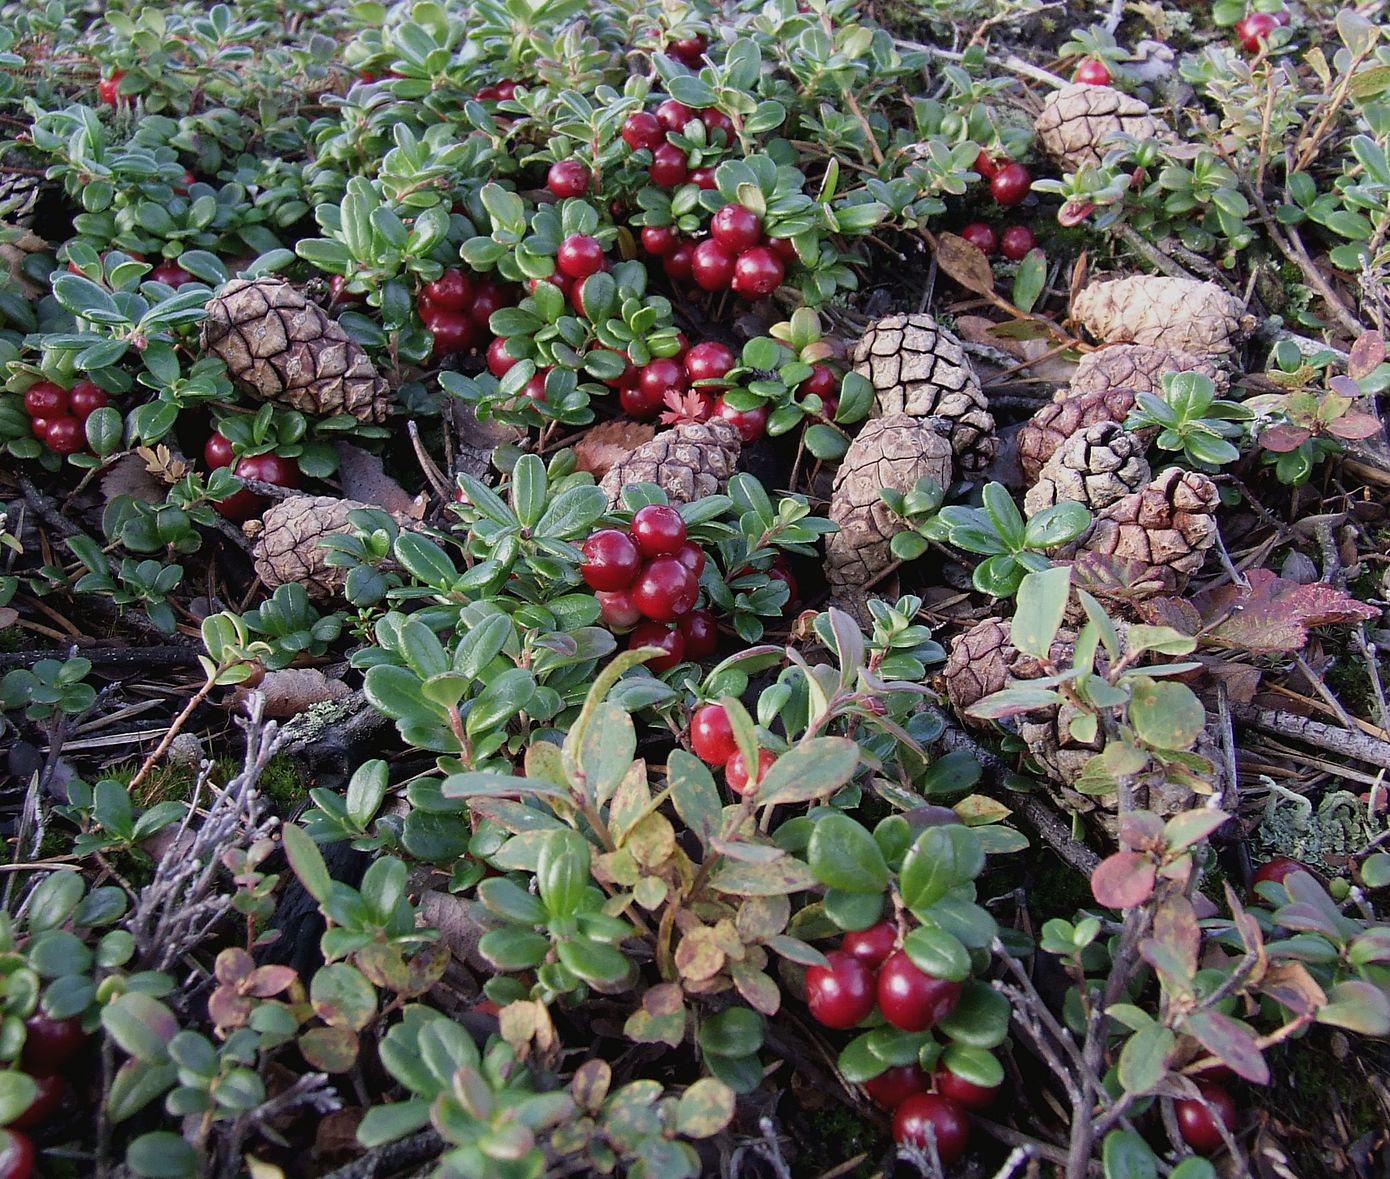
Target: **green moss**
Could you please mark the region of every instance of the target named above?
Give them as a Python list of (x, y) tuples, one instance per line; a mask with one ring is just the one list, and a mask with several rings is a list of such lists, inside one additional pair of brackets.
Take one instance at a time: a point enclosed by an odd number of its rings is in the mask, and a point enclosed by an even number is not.
[(281, 755), (274, 758), (266, 765), (259, 783), (262, 794), (281, 812), (287, 811), (302, 801), (306, 794), (306, 787), (294, 762), (288, 757)]
[(12, 626), (0, 628), (0, 651), (11, 652), (24, 649), (27, 642), (25, 633), (19, 626)]
[(886, 1135), (880, 1132), (876, 1126), (847, 1105), (837, 1104), (814, 1113), (814, 1123), (823, 1147), (814, 1157), (829, 1160), (847, 1160), (863, 1153), (867, 1158), (850, 1174), (863, 1179), (878, 1172), (872, 1161), (880, 1158), (889, 1145)]

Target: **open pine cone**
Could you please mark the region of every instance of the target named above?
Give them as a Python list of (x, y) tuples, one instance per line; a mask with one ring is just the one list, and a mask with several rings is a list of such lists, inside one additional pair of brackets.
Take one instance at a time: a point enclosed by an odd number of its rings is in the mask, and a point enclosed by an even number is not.
[(866, 377), (876, 389), (876, 409), (880, 415), (902, 414), (939, 420), (939, 432), (947, 436), (963, 475), (979, 474), (990, 464), (997, 449), (994, 420), (975, 374), (958, 339), (926, 314), (897, 314), (878, 321), (870, 327), (854, 349), (855, 371)]
[(840, 529), (827, 537), (827, 577), (835, 597), (851, 605), (862, 605), (863, 588), (891, 564), (890, 540), (906, 526), (890, 512), (878, 493), (887, 487), (906, 494), (923, 477), (931, 478), (944, 487), (950, 482), (952, 457), (950, 444), (925, 420), (900, 413), (871, 419), (852, 442), (836, 474), (828, 515)]
[(1012, 665), (1020, 653), (1012, 646), (1010, 621), (988, 616), (952, 640), (947, 661), (942, 672), (946, 695), (957, 714), (965, 724), (984, 726), (990, 723), (968, 716), (965, 710), (983, 698), (1005, 688), (1013, 672)]
[(326, 496), (295, 495), (280, 501), (267, 510), (260, 520), (248, 522), (242, 529), (253, 541), (253, 555), (257, 574), (271, 592), (283, 584), (298, 582), (316, 600), (330, 599), (343, 591), (349, 570), (327, 565), (327, 551), (318, 542), (326, 536), (353, 531), (347, 517), (351, 511), (370, 508), (366, 503)]
[(1099, 165), (1105, 153), (1105, 141), (1122, 132), (1141, 141), (1166, 134), (1166, 128), (1152, 115), (1148, 106), (1139, 99), (1108, 86), (1071, 83), (1048, 94), (1035, 125), (1036, 134), (1046, 150), (1067, 168), (1074, 171), (1087, 164)]
[(1115, 502), (1100, 513), (1082, 546), (1083, 550), (1145, 564), (1159, 574), (1167, 592), (1180, 592), (1189, 575), (1200, 569), (1217, 536), (1216, 510), (1220, 501), (1216, 485), (1204, 474), (1169, 467), (1138, 491)]
[(232, 279), (208, 303), (202, 330), (202, 348), (224, 360), (234, 385), (251, 396), (314, 415), (349, 414), (365, 422), (383, 422), (389, 414), (388, 387), (363, 349), (334, 320), (296, 288), (277, 278), (266, 277), (253, 280)]
[(658, 484), (673, 503), (690, 503), (700, 498), (722, 492), (737, 466), (741, 445), (738, 433), (727, 421), (716, 418), (705, 422), (685, 422), (665, 431), (639, 446), (609, 469), (600, 484), (611, 505), (619, 505), (623, 488), (628, 484), (642, 482)]
[(1019, 464), (1026, 481), (1031, 484), (1037, 480), (1044, 465), (1067, 439), (1086, 427), (1103, 422), (1122, 423), (1135, 404), (1134, 392), (1124, 388), (1110, 388), (1043, 404), (1021, 428), (1017, 437)]
[(1071, 396), (1117, 388), (1128, 389), (1135, 393), (1161, 394), (1163, 374), (1195, 371), (1213, 380), (1219, 396), (1224, 396), (1229, 384), (1226, 373), (1206, 358), (1182, 351), (1139, 344), (1117, 344), (1082, 356), (1068, 388), (1059, 389), (1055, 399), (1064, 400)]
[(1100, 422), (1076, 432), (1058, 448), (1043, 466), (1036, 483), (1025, 493), (1025, 514), (1030, 517), (1063, 501), (1079, 502), (1094, 513), (1139, 490), (1149, 481), (1151, 474), (1143, 441), (1116, 422)]
[(1233, 351), (1245, 311), (1240, 301), (1214, 283), (1168, 276), (1138, 275), (1122, 279), (1093, 282), (1076, 297), (1072, 309), (1072, 317), (1100, 341), (1111, 343), (1135, 343), (1207, 355)]

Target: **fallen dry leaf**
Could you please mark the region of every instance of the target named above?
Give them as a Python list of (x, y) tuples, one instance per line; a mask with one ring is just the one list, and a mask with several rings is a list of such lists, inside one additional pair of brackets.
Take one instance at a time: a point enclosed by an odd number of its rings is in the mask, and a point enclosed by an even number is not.
[[(341, 681), (328, 678), (323, 672), (315, 668), (277, 670), (267, 672), (255, 689), (264, 696), (264, 715), (278, 720), (293, 717), (314, 705), (339, 699), (351, 693), (349, 687)], [(234, 704), (240, 708), (249, 697), (251, 690), (243, 689), (233, 696)]]
[(1224, 585), (1195, 596), (1191, 601), (1204, 620), (1203, 640), (1235, 649), (1264, 653), (1300, 651), (1307, 644), (1310, 627), (1374, 620), (1381, 611), (1326, 583), (1303, 584), (1283, 579), (1271, 570), (1259, 569), (1248, 573), (1248, 586)]
[(382, 509), (388, 512), (416, 519), (421, 517), (423, 504), (411, 497), (399, 483), (385, 472), (381, 458), (349, 443), (339, 442), (334, 445), (339, 459), (339, 473), (345, 498), (356, 500)]
[(610, 468), (638, 447), (655, 437), (656, 431), (652, 425), (617, 419), (593, 427), (575, 447), (575, 451), (578, 469), (591, 472), (600, 481)]

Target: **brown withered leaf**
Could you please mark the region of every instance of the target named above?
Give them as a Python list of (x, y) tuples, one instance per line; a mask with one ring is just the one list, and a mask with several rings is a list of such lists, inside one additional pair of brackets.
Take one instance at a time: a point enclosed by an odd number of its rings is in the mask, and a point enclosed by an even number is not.
[[(270, 718), (279, 719), (294, 717), (316, 704), (334, 701), (351, 693), (349, 687), (340, 680), (331, 679), (316, 668), (269, 670), (254, 690), (260, 692), (264, 698), (264, 715)], [(235, 693), (232, 700), (236, 706), (241, 706), (250, 696), (249, 689)]]
[(944, 232), (937, 236), (935, 251), (938, 264), (942, 270), (964, 288), (976, 294), (988, 295), (994, 292), (994, 275), (988, 259), (980, 249), (956, 234)]
[(1202, 639), (1229, 648), (1264, 653), (1300, 651), (1307, 643), (1310, 627), (1374, 620), (1380, 611), (1325, 583), (1306, 585), (1281, 578), (1271, 570), (1260, 569), (1248, 573), (1248, 586), (1224, 585), (1195, 596), (1191, 602), (1204, 620)]
[(349, 443), (339, 442), (334, 445), (339, 461), (339, 474), (342, 484), (344, 497), (377, 507), (385, 511), (415, 519), (422, 518), (423, 502), (411, 497), (400, 484), (386, 473), (381, 458)]
[(1369, 331), (1362, 334), (1353, 344), (1348, 358), (1347, 375), (1354, 381), (1358, 381), (1369, 374), (1386, 359), (1386, 347), (1384, 339), (1378, 332)]
[(126, 454), (115, 460), (102, 475), (100, 484), (107, 503), (119, 497), (128, 496), (138, 501), (151, 504), (164, 504), (166, 497), (166, 487), (151, 469), (147, 461), (135, 454)]
[(655, 437), (656, 431), (653, 425), (618, 419), (595, 425), (575, 446), (577, 469), (591, 472), (597, 480), (601, 480), (611, 467), (637, 448)]
[(1152, 895), (1156, 877), (1154, 863), (1148, 855), (1139, 852), (1123, 851), (1108, 856), (1092, 873), (1091, 882), (1092, 893), (1098, 903), (1104, 907), (1123, 910), (1142, 904)]

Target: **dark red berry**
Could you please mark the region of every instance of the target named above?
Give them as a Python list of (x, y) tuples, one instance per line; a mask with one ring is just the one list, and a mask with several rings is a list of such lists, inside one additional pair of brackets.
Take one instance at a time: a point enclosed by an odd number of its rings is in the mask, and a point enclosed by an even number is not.
[(512, 302), (512, 298), (493, 282), (485, 281), (475, 285), (471, 306), (468, 313), (471, 320), (480, 329), (488, 329), (490, 317), (498, 310)]
[(98, 97), (101, 102), (114, 107), (119, 103), (119, 85), (124, 75), (124, 71), (113, 71), (111, 75), (98, 81)]
[(24, 395), (24, 408), (31, 418), (53, 419), (66, 415), (69, 409), (69, 393), (59, 385), (51, 381), (41, 380), (28, 388)]
[(706, 658), (714, 653), (718, 645), (718, 630), (716, 620), (710, 611), (703, 609), (695, 609), (678, 619), (677, 627), (685, 639), (685, 658), (698, 661)]
[(768, 415), (767, 406), (761, 406), (748, 410), (738, 410), (727, 404), (722, 396), (716, 402), (715, 415), (727, 421), (734, 426), (743, 442), (752, 443), (761, 438), (765, 432)]
[(545, 369), (534, 374), (521, 389), (520, 396), (536, 402), (545, 402), (547, 398), (546, 381), (549, 369)]
[(927, 1092), (931, 1080), (919, 1065), (911, 1064), (891, 1067), (862, 1084), (869, 1097), (881, 1107), (890, 1110), (896, 1109), (902, 1102), (912, 1095)]
[(936, 978), (918, 969), (903, 950), (897, 950), (883, 963), (878, 975), (878, 1000), (881, 1011), (889, 1023), (903, 1031), (920, 1032), (933, 1026), (953, 1009), (960, 995), (961, 983)]
[(581, 546), (582, 558), (579, 570), (585, 582), (593, 589), (608, 592), (624, 590), (630, 586), (641, 565), (641, 556), (638, 546), (628, 534), (616, 529), (602, 529), (589, 536)]
[(50, 1075), (58, 1071), (84, 1047), (88, 1038), (76, 1018), (54, 1019), (38, 1010), (25, 1021), (25, 1037), (21, 1058), (21, 1067), (32, 1076), (39, 1077)]
[(696, 755), (710, 765), (723, 765), (739, 749), (725, 708), (718, 704), (707, 704), (696, 710), (691, 717), (690, 735), (692, 748)]
[(674, 667), (685, 658), (685, 640), (680, 631), (652, 622), (642, 622), (635, 627), (629, 637), (629, 650), (644, 647), (658, 647), (666, 653), (647, 661), (645, 665), (652, 673), (660, 674)]
[(1299, 861), (1286, 857), (1275, 857), (1257, 867), (1252, 878), (1252, 887), (1264, 883), (1275, 883), (1282, 886), (1290, 875), (1296, 872), (1309, 872), (1308, 867)]
[(53, 1074), (36, 1078), (37, 1092), (34, 1100), (26, 1110), (8, 1124), (12, 1129), (27, 1129), (41, 1125), (50, 1120), (61, 1104), (67, 1092), (67, 1083), (61, 1075)]
[(664, 273), (674, 281), (686, 281), (691, 280), (693, 269), (694, 244), (687, 240), (678, 242), (674, 249), (663, 258), (662, 265)]
[(663, 403), (668, 392), (681, 392), (686, 389), (688, 381), (683, 368), (674, 358), (655, 358), (638, 370), (637, 387), (643, 397), (659, 406)]
[(1015, 262), (1020, 261), (1036, 246), (1036, 237), (1027, 226), (1015, 225), (1006, 229), (1001, 238), (1000, 249), (1005, 258)]
[(552, 164), (548, 170), (546, 184), (550, 192), (558, 198), (573, 198), (582, 196), (587, 192), (590, 181), (590, 173), (588, 168), (577, 160), (561, 160)]
[(639, 111), (627, 117), (622, 126), (621, 135), (629, 150), (653, 149), (664, 142), (665, 133), (656, 116), (646, 111)]
[(706, 562), (706, 556), (704, 550), (695, 542), (687, 540), (672, 554), (698, 578), (704, 569)]
[(990, 182), (991, 193), (996, 201), (1004, 207), (1015, 207), (1026, 198), (1031, 188), (1031, 177), (1026, 167), (1018, 163), (1009, 163), (999, 169)]
[(986, 255), (992, 254), (998, 246), (998, 238), (993, 228), (982, 222), (975, 222), (967, 225), (960, 230), (959, 236), (976, 247)]
[(640, 239), (643, 249), (654, 256), (664, 258), (671, 254), (680, 242), (675, 230), (668, 226), (644, 226), (640, 232)]
[(933, 1076), (934, 1087), (937, 1093), (954, 1101), (969, 1110), (983, 1110), (994, 1102), (1001, 1090), (1002, 1085), (987, 1087), (980, 1086), (960, 1077), (943, 1064), (936, 1071)]
[(29, 1179), (34, 1173), (36, 1158), (35, 1148), (29, 1138), (19, 1130), (0, 1130), (0, 1179)]
[(998, 172), (1000, 165), (983, 148), (978, 154), (972, 169), (986, 180), (991, 180)]
[(672, 99), (666, 99), (657, 106), (655, 114), (657, 120), (665, 130), (679, 133), (694, 116), (695, 112), (690, 108)]
[(648, 504), (637, 510), (630, 525), (630, 533), (641, 555), (646, 558), (666, 556), (675, 556), (686, 542), (686, 526), (678, 511), (666, 505)]
[(777, 759), (770, 751), (759, 749), (756, 775), (751, 781), (746, 762), (742, 752), (735, 752), (725, 764), (725, 777), (730, 789), (742, 795), (750, 793), (760, 782)]
[(194, 281), (194, 276), (172, 259), (166, 259), (154, 267), (148, 276), (150, 280), (161, 282), (175, 288)]
[(714, 291), (726, 289), (730, 286), (735, 272), (736, 256), (713, 237), (696, 245), (692, 258), (691, 274), (696, 284), (706, 291)]
[(1108, 86), (1113, 79), (1110, 71), (1103, 62), (1094, 58), (1088, 58), (1081, 62), (1074, 75), (1074, 81), (1082, 84), (1100, 86)]
[(783, 610), (784, 617), (790, 613), (799, 596), (799, 588), (795, 577), (779, 555), (774, 561), (773, 565), (767, 572), (768, 579), (781, 581), (788, 586), (788, 598)]
[(443, 271), (439, 278), (424, 285), (421, 293), (423, 298), (436, 307), (457, 312), (471, 311), (474, 295), (473, 281), (459, 268), (451, 268)]
[[(733, 350), (726, 345), (716, 341), (705, 341), (689, 349), (684, 358), (684, 366), (690, 381), (716, 380), (726, 374), (737, 364), (737, 358)], [(721, 392), (728, 386), (704, 386), (708, 392)]]
[(506, 347), (506, 337), (497, 337), (489, 344), (486, 354), (486, 361), (489, 372), (499, 379), (520, 361), (511, 356)]
[(812, 374), (800, 383), (797, 391), (800, 396), (815, 396), (820, 398), (823, 402), (835, 396), (839, 387), (839, 378), (831, 368), (821, 364), (812, 365)]
[(833, 951), (826, 955), (827, 965), (813, 965), (806, 971), (806, 1000), (812, 1016), (825, 1026), (841, 1030), (855, 1027), (872, 1012), (875, 1002), (874, 973), (860, 960), (840, 951)]
[(913, 1145), (925, 1150), (929, 1140), (934, 1140), (940, 1162), (948, 1167), (963, 1156), (969, 1139), (969, 1122), (964, 1110), (950, 1099), (934, 1094), (922, 1093), (909, 1096), (896, 1109), (893, 1125), (894, 1140), (901, 1145)]
[(714, 190), (717, 186), (714, 167), (703, 166), (693, 170), (689, 173), (688, 180), (702, 190)]
[(638, 573), (630, 588), (632, 602), (647, 618), (656, 622), (669, 623), (694, 608), (699, 594), (698, 578), (684, 565), (673, 556), (660, 556), (649, 561)]
[(889, 921), (881, 921), (863, 930), (845, 932), (841, 942), (841, 949), (862, 961), (872, 969), (877, 969), (896, 949), (898, 931), (896, 925)]
[(219, 432), (214, 432), (209, 437), (205, 444), (203, 453), (205, 462), (210, 469), (231, 466), (234, 461), (235, 456), (231, 442)]
[(1279, 26), (1279, 22), (1271, 13), (1255, 12), (1247, 15), (1235, 24), (1236, 34), (1247, 53), (1256, 54), (1263, 49), (1270, 33)]
[(733, 277), (730, 284), (733, 290), (745, 299), (754, 300), (768, 296), (780, 286), (785, 275), (785, 266), (777, 253), (765, 246), (756, 246), (742, 252), (735, 263)]
[(1238, 1119), (1234, 1100), (1226, 1089), (1212, 1081), (1200, 1080), (1195, 1083), (1211, 1109), (1197, 1099), (1179, 1099), (1174, 1102), (1174, 1112), (1180, 1133), (1187, 1145), (1200, 1154), (1213, 1154), (1224, 1145), (1221, 1126), (1232, 1132)]
[(593, 237), (586, 234), (572, 234), (561, 243), (557, 256), (557, 266), (562, 273), (574, 279), (582, 279), (598, 272), (604, 266), (604, 255), (602, 245)]
[(653, 150), (653, 161), (650, 167), (650, 180), (659, 187), (670, 188), (678, 186), (686, 181), (688, 176), (688, 161), (686, 155), (681, 149), (670, 143), (661, 143)]
[(451, 310), (428, 303), (421, 310), (422, 321), (433, 337), (432, 359), (436, 359), (466, 351), (474, 343), (478, 328), (471, 316), (461, 311)]
[(86, 436), (82, 422), (71, 416), (61, 416), (45, 420), (46, 428), (43, 435), (43, 440), (51, 451), (62, 456), (74, 455), (84, 449), (86, 444)]
[(766, 243), (773, 251), (783, 261), (784, 265), (789, 265), (797, 260), (796, 250), (791, 238), (769, 238)]
[(661, 411), (664, 405), (665, 392), (656, 393), (643, 389), (639, 383), (635, 381), (631, 383), (619, 386), (618, 396), (620, 407), (628, 416), (641, 420), (647, 420), (656, 417)]
[(669, 54), (679, 59), (688, 66), (695, 66), (708, 48), (705, 36), (698, 35), (682, 38), (668, 43), (667, 50)]
[(732, 142), (734, 135), (734, 126), (731, 118), (715, 108), (703, 108), (699, 113), (699, 118), (704, 125), (708, 134), (712, 136), (717, 131), (723, 132), (726, 142)]
[(630, 594), (625, 589), (611, 592), (598, 591), (595, 595), (600, 605), (602, 619), (610, 628), (625, 629), (636, 625), (641, 619), (641, 612), (632, 604)]
[(730, 203), (715, 213), (710, 224), (711, 237), (735, 255), (758, 244), (762, 238), (762, 226), (760, 218), (742, 205)]
[(235, 474), (240, 477), (252, 479), (282, 487), (291, 488), (298, 487), (300, 480), (300, 472), (296, 460), (273, 453), (265, 453), (242, 458), (235, 467)]
[(331, 299), (334, 304), (361, 303), (365, 297), (364, 293), (348, 290), (349, 279), (342, 275), (335, 274), (330, 277), (329, 284)]

